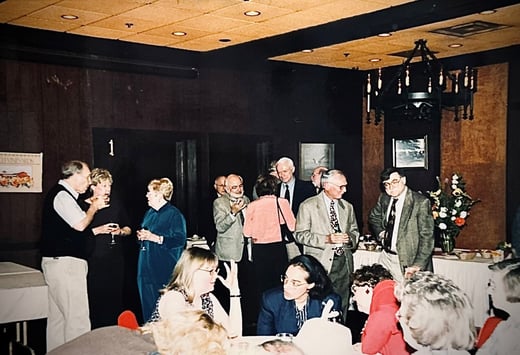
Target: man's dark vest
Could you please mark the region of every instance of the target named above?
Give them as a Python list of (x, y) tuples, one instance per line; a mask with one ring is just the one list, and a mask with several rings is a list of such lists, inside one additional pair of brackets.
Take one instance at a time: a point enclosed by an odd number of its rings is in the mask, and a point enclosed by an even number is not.
[(54, 200), (59, 192), (64, 191), (68, 193), (75, 199), (74, 197), (63, 185), (57, 184), (48, 193), (44, 201), (42, 215), (43, 215), (42, 226), (41, 253), (43, 257), (50, 257), (69, 256), (86, 259), (85, 242), (86, 238), (91, 234), (88, 231), (80, 232), (70, 227), (68, 223), (60, 217), (54, 208)]

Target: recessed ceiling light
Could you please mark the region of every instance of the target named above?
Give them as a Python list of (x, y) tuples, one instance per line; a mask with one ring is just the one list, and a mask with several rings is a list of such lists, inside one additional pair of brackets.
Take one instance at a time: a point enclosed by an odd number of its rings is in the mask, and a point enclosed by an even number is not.
[(244, 12), (244, 15), (246, 16), (255, 17), (253, 16), (258, 16), (262, 13), (260, 11), (252, 10)]
[(186, 36), (187, 34), (186, 32), (182, 31), (176, 31), (172, 32), (172, 35), (177, 36)]
[(315, 50), (311, 49), (305, 49), (301, 51), (304, 53), (311, 53)]
[(485, 10), (480, 12), (479, 14), (484, 15), (489, 15), (493, 14), (497, 12), (497, 11), (493, 9), (491, 10)]
[(369, 59), (369, 62), (379, 62), (382, 60), (379, 58), (373, 58)]
[(381, 33), (376, 36), (381, 37), (389, 37), (393, 35), (390, 33)]
[(449, 44), (448, 47), (451, 48), (458, 48), (463, 47), (463, 44), (461, 43), (451, 43), (453, 44)]
[(70, 20), (75, 20), (79, 18), (79, 16), (67, 14), (63, 14), (65, 15), (61, 15), (62, 20), (63, 19)]
[(218, 42), (224, 42), (222, 43), (231, 42), (231, 39), (227, 38), (223, 38), (218, 40), (220, 41)]

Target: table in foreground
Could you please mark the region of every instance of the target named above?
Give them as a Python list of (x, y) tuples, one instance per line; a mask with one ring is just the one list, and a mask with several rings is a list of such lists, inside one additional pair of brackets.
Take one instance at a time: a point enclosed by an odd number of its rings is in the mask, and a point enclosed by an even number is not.
[(26, 321), (36, 319), (46, 318), (48, 310), (48, 288), (44, 280), (42, 272), (36, 269), (10, 262), (0, 262), (0, 324), (15, 322), (22, 322), (22, 330), (20, 333), (20, 324), (17, 324), (17, 340), (27, 345)]
[[(480, 328), (489, 316), (488, 312), (489, 308), (489, 302), (487, 288), (491, 273), (488, 267), (492, 262), (491, 259), (487, 259), (476, 257), (474, 259), (465, 261), (459, 259), (454, 255), (443, 256), (441, 255), (433, 255), (433, 268), (435, 273), (440, 274), (454, 281), (469, 297), (472, 303), (474, 310), (475, 325)], [(357, 250), (354, 254), (354, 269), (358, 269), (361, 265), (370, 265), (378, 262), (380, 251)]]

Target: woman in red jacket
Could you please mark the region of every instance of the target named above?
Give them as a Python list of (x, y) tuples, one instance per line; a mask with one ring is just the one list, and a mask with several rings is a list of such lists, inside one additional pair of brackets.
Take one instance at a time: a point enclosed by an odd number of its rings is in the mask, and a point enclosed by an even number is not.
[(378, 353), (384, 355), (409, 355), (402, 333), (398, 327), (397, 320), (395, 315), (399, 308), (397, 301), (394, 295), (394, 289), (395, 283), (389, 271), (379, 264), (374, 264), (369, 266), (363, 266), (353, 273), (353, 284), (352, 289), (353, 295), (353, 299), (356, 303), (359, 311), (366, 313), (369, 315), (362, 332), (361, 339), (361, 343), (355, 344), (355, 349), (364, 354), (372, 355)]

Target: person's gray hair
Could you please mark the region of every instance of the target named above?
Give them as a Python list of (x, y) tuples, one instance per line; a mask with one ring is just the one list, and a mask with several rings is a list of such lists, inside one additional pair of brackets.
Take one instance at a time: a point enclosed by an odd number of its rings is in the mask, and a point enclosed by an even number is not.
[[(511, 259), (507, 259), (497, 263), (489, 265), (489, 269), (495, 272), (501, 273), (505, 296), (507, 301), (511, 303), (520, 303), (520, 258), (515, 258)], [(500, 287), (497, 284), (496, 287)]]
[(472, 304), (467, 294), (463, 291), (451, 280), (441, 275), (426, 271), (419, 271), (409, 278), (404, 280), (401, 284), (396, 284), (395, 295), (401, 304), (399, 311), (400, 320), (410, 329), (411, 335), (419, 344), (430, 347), (435, 350), (444, 349), (468, 350), (474, 347), (476, 332), (474, 324), (474, 316)]
[(321, 176), (321, 181), (322, 187), (324, 182), (327, 182), (335, 176), (338, 175), (346, 176), (345, 175), (341, 170), (337, 169), (329, 169), (331, 170), (324, 171)]
[(281, 165), (287, 165), (291, 167), (291, 168), (295, 168), (295, 167), (294, 163), (292, 159), (287, 157), (282, 157), (276, 162), (276, 166)]
[(63, 179), (66, 179), (70, 177), (75, 174), (80, 173), (87, 164), (85, 162), (77, 160), (73, 160), (66, 162), (62, 165), (61, 174)]

